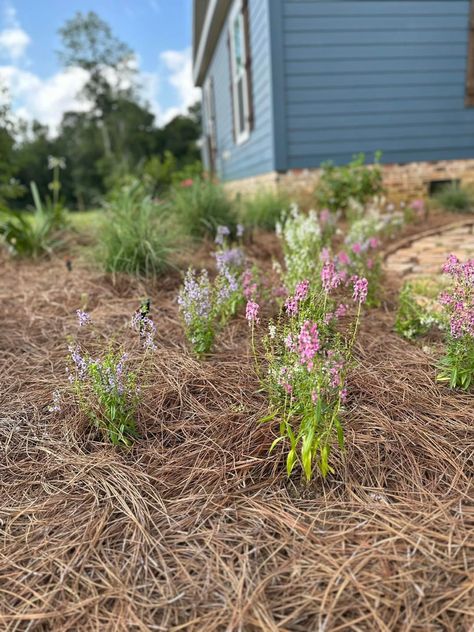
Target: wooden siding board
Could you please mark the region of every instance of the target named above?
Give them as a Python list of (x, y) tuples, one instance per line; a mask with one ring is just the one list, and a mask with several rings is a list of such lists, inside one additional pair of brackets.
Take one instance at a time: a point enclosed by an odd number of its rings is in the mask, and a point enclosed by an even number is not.
[(286, 125), (288, 145), (288, 168), (316, 167), (327, 158), (339, 163), (348, 161), (355, 152), (364, 151), (369, 154), (380, 148), (386, 162), (474, 157), (474, 111), (464, 107), (464, 87), (466, 68), (469, 0), (311, 0), (278, 0), (282, 6), (284, 21), (282, 44), (284, 59)]
[(216, 111), (217, 159), (217, 174), (224, 180), (243, 178), (268, 172), (273, 170), (274, 160), (273, 154), (272, 131), (273, 120), (270, 70), (268, 60), (270, 55), (269, 16), (266, 4), (260, 0), (249, 0), (250, 34), (252, 61), (252, 81), (255, 124), (248, 140), (240, 145), (235, 144), (232, 131), (232, 106), (229, 88), (229, 65), (226, 41), (228, 25), (228, 18), (221, 34), (208, 70), (207, 76), (213, 76), (215, 84)]

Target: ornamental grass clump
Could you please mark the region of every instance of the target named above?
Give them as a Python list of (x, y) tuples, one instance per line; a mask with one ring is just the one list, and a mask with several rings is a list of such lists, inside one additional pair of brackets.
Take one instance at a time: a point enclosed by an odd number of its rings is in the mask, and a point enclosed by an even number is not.
[(449, 329), (446, 341), (446, 352), (440, 363), (437, 379), (443, 382), (447, 382), (451, 388), (459, 387), (467, 390), (471, 386), (474, 376), (474, 258), (463, 263), (454, 255), (450, 255), (443, 267), (443, 272), (449, 275), (452, 280), (452, 285), (440, 295), (439, 299), (449, 320)]
[[(367, 297), (367, 279), (357, 277), (348, 280), (345, 274), (338, 271), (331, 260), (322, 267), (321, 282), (313, 283), (306, 279), (298, 283), (293, 294), (287, 298), (281, 314), (275, 322), (270, 322), (268, 333), (264, 339), (265, 357), (267, 368), (266, 372), (259, 370), (263, 386), (269, 395), (270, 413), (263, 421), (280, 418), (279, 435), (272, 444), (271, 451), (280, 442), (287, 441), (289, 445), (286, 461), (286, 469), (289, 477), (297, 463), (301, 465), (307, 481), (311, 480), (316, 467), (324, 476), (334, 471), (329, 462), (333, 442), (336, 438), (341, 450), (345, 444), (341, 415), (347, 395), (347, 373), (352, 361), (352, 350), (360, 318), (361, 308)], [(353, 300), (357, 306), (356, 315), (350, 324), (346, 318), (350, 307), (340, 298), (344, 288), (351, 291)]]

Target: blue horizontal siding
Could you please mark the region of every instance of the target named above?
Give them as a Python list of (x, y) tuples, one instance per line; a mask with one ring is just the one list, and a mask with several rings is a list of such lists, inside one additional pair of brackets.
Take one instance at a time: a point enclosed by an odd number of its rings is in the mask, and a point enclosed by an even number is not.
[[(254, 127), (247, 141), (239, 145), (234, 142), (233, 131), (229, 61), (227, 40), (228, 19), (221, 33), (212, 59), (205, 77), (213, 77), (215, 88), (217, 140), (217, 174), (223, 181), (244, 178), (268, 172), (273, 169), (274, 163), (273, 137), (272, 133), (273, 121), (272, 105), (271, 72), (269, 63), (270, 53), (269, 18), (267, 3), (260, 0), (249, 0), (250, 41), (252, 57), (252, 82), (254, 117)], [(206, 120), (206, 113), (204, 109), (203, 114), (205, 128)]]
[(380, 148), (385, 162), (401, 162), (474, 157), (474, 109), (466, 109), (464, 104), (467, 51), (469, 0), (277, 0), (283, 16), (280, 38), (283, 51), (283, 86), (281, 97), (285, 104), (284, 131), (287, 143), (287, 168), (315, 167), (329, 158), (338, 163), (348, 162), (355, 153), (362, 151), (370, 155)]

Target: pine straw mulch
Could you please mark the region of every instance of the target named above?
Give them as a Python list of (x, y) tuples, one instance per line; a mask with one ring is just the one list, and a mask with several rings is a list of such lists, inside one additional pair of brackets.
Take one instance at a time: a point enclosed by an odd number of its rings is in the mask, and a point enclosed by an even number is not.
[[(474, 444), (472, 394), (454, 393), (434, 382), (433, 360), (419, 348), (393, 335), (391, 305), (368, 313), (357, 348), (360, 364), (352, 376), (346, 424), (346, 452), (343, 458), (334, 450), (336, 474), (307, 486), (297, 477), (285, 479), (283, 452), (267, 455), (275, 427), (256, 423), (265, 412), (265, 399), (258, 391), (246, 342), (249, 331), (243, 318), (233, 323), (212, 359), (198, 363), (185, 348), (174, 301), (177, 279), (173, 277), (151, 289), (126, 278), (115, 282), (80, 265), (69, 274), (61, 260), (36, 264), (0, 262), (0, 437), (1, 463), (0, 504), (0, 630), (47, 631), (313, 631), (470, 631), (474, 622), (474, 521), (472, 476)], [(53, 389), (64, 384), (65, 336), (75, 331), (75, 311), (87, 294), (88, 307), (106, 339), (127, 321), (141, 297), (150, 293), (160, 342), (140, 419), (141, 438), (131, 451), (116, 449), (102, 442), (72, 405), (57, 416), (47, 411)]]

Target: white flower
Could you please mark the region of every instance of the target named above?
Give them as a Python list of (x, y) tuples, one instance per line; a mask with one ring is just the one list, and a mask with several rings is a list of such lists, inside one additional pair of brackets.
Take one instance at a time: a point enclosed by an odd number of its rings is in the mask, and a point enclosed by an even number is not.
[(274, 324), (270, 324), (268, 329), (269, 331), (269, 335), (271, 339), (274, 339), (276, 335), (276, 327)]

